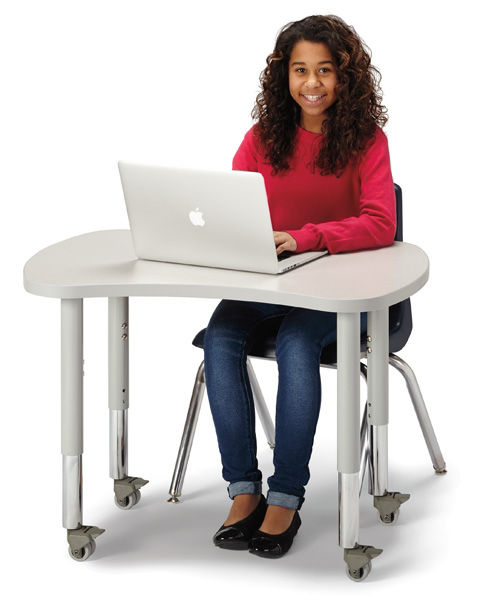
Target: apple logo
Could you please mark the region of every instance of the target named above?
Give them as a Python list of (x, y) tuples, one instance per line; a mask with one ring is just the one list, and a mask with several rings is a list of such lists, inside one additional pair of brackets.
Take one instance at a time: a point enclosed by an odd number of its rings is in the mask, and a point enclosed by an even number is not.
[(196, 226), (202, 226), (206, 223), (205, 222), (203, 218), (203, 213), (199, 210), (198, 206), (195, 211), (190, 211), (189, 216), (191, 223)]

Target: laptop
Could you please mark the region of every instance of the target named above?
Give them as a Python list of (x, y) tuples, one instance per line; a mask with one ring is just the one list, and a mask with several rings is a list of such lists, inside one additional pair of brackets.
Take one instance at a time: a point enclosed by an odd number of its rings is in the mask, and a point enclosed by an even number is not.
[(271, 274), (280, 274), (323, 256), (328, 251), (282, 254), (277, 256), (263, 175), (257, 172), (204, 170), (159, 166), (120, 161), (118, 165), (125, 199), (135, 253), (141, 259), (221, 268)]

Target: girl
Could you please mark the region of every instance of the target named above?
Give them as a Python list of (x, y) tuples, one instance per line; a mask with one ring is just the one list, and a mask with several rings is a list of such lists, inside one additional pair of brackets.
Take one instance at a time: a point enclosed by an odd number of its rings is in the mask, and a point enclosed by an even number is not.
[[(260, 78), (261, 89), (251, 116), (258, 121), (246, 134), (233, 160), (233, 170), (258, 171), (264, 175), (277, 255), (284, 251), (299, 252), (324, 249), (334, 253), (387, 246), (393, 242), (396, 228), (395, 199), (387, 139), (381, 128), (387, 121), (375, 73), (381, 74), (370, 62), (370, 55), (355, 30), (337, 16), (311, 16), (283, 27)], [(336, 340), (336, 314), (269, 303), (222, 300), (211, 317), (204, 339), (205, 375), (207, 390), (229, 496), (233, 501), (229, 515), (212, 539), (218, 547), (232, 549), (248, 549), (259, 557), (277, 558), (287, 552), (301, 523), (299, 513), (310, 474), (308, 466), (321, 403), (320, 356), (323, 348)], [(269, 319), (277, 326), (276, 355), (279, 372), (275, 427), (274, 472), (268, 479), (268, 497), (262, 495), (262, 474), (257, 466), (254, 404), (246, 366), (247, 348), (255, 330)], [(367, 314), (361, 314), (361, 332), (367, 331)]]

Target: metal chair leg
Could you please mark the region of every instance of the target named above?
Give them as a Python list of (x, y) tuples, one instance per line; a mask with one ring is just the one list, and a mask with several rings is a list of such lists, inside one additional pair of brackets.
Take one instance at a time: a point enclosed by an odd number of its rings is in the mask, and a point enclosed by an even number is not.
[(260, 387), (250, 360), (247, 357), (247, 369), (252, 391), (255, 407), (266, 436), (269, 445), (272, 450), (275, 446), (275, 428), (270, 414), (267, 407)]
[(205, 388), (204, 365), (204, 359), (201, 363), (196, 376), (190, 404), (180, 445), (169, 492), (171, 496), (167, 501), (173, 503), (179, 502), (189, 457), (203, 397)]
[[(362, 419), (361, 421), (360, 440), (360, 446), (361, 450), (360, 459), (360, 469), (359, 492), (359, 496), (361, 495), (366, 469), (368, 463), (369, 451), (369, 446), (367, 432), (367, 401), (366, 401)], [(361, 375), (367, 383), (367, 366), (361, 362), (360, 365)]]
[[(169, 492), (170, 496), (168, 502), (177, 503), (181, 495), (182, 487), (193, 440), (205, 387), (204, 370), (204, 361), (202, 361), (196, 377), (192, 395)], [(415, 376), (408, 364), (395, 354), (389, 354), (389, 363), (403, 374), (405, 379), (411, 399), (427, 445), (436, 473), (441, 474), (446, 473), (446, 466)], [(256, 377), (251, 361), (247, 357), (247, 370), (252, 390), (255, 407), (265, 433), (269, 446), (273, 449), (275, 445), (275, 428)], [(367, 431), (367, 403), (366, 403), (361, 424), (360, 437), (360, 449), (361, 447), (359, 496), (362, 490), (366, 469), (369, 469), (368, 480), (369, 493), (371, 493), (372, 481), (371, 464), (369, 458), (369, 445)], [(361, 374), (367, 382), (367, 366), (361, 362), (360, 366)]]
[[(182, 492), (182, 488), (189, 458), (205, 389), (204, 366), (204, 361), (202, 361), (198, 370), (192, 394), (192, 396), (179, 449), (169, 492), (170, 496), (167, 501), (173, 503), (177, 503)], [(269, 446), (273, 449), (275, 445), (275, 428), (267, 407), (250, 360), (247, 357), (247, 369), (256, 410), (261, 422), (266, 435)]]
[(395, 354), (389, 353), (389, 363), (399, 371), (403, 375), (422, 431), (432, 462), (434, 468), (437, 474), (442, 474), (446, 473), (446, 464), (444, 460), (437, 440), (418, 384), (414, 373), (407, 363)]

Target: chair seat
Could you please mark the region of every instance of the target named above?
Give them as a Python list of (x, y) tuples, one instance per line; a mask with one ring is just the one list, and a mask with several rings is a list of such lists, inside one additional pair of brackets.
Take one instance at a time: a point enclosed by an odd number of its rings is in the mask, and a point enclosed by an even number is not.
[[(390, 308), (389, 315), (389, 353), (396, 353), (404, 347), (411, 332), (412, 324), (410, 304), (408, 299)], [(249, 344), (247, 352), (248, 356), (271, 359), (275, 359), (276, 337), (284, 317), (283, 315), (262, 322), (256, 330), (252, 339)], [(333, 342), (322, 350), (320, 365), (334, 365), (337, 361), (337, 343)], [(206, 327), (196, 335), (192, 342), (194, 346), (203, 349)], [(367, 349), (366, 335), (362, 334), (361, 339), (360, 352), (365, 356)]]
[[(260, 325), (248, 346), (247, 354), (250, 356), (271, 359), (275, 359), (276, 355), (275, 351), (277, 334), (284, 316), (267, 320)], [(321, 364), (330, 365), (337, 363), (337, 343), (332, 343), (323, 350), (321, 357)], [(206, 331), (206, 327), (198, 333), (193, 340), (192, 344), (197, 347), (203, 349), (204, 337)], [(365, 335), (361, 342), (361, 353), (365, 353), (367, 349)]]

